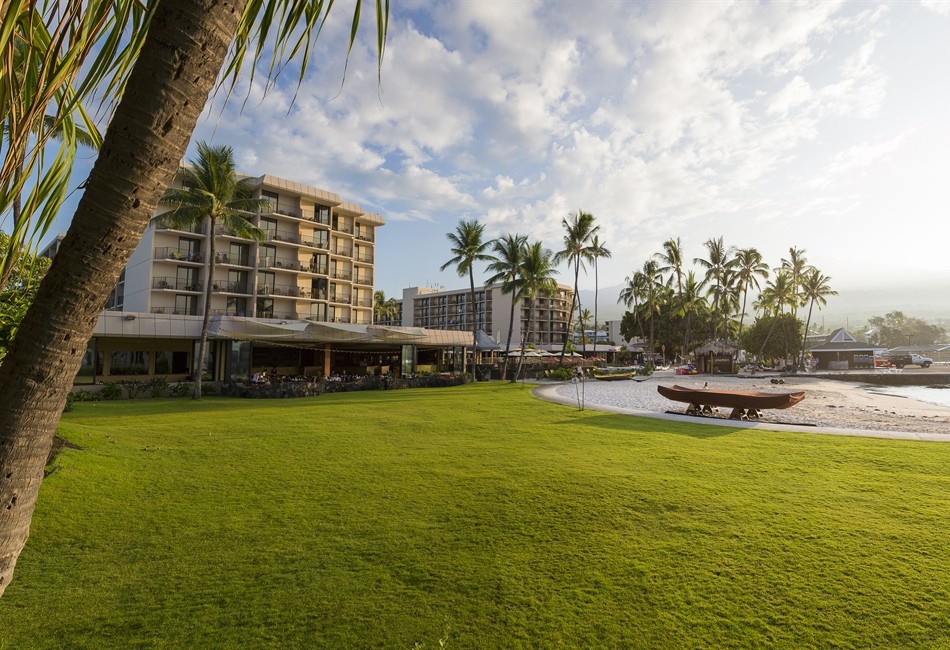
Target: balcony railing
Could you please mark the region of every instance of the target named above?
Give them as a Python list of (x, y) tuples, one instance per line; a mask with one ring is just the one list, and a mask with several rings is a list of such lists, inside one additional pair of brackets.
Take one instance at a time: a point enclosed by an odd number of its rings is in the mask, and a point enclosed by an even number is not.
[(259, 266), (269, 268), (285, 269), (294, 271), (299, 270), (308, 270), (309, 264), (301, 263), (298, 259), (291, 258), (268, 256), (259, 256)]
[(223, 282), (217, 281), (212, 284), (212, 292), (218, 292), (244, 294), (249, 294), (247, 282)]
[(188, 309), (184, 310), (171, 307), (152, 307), (149, 313), (158, 314), (189, 315), (195, 316), (198, 315), (197, 309)]
[(363, 299), (353, 303), (355, 305), (361, 307), (369, 308), (373, 306), (373, 301), (370, 299)]
[(219, 225), (216, 226), (214, 231), (216, 236), (219, 236), (235, 238), (246, 240), (250, 239), (238, 234), (234, 231), (226, 226)]
[(373, 263), (373, 256), (368, 254), (361, 254), (353, 257), (353, 261), (364, 263)]
[(215, 264), (223, 264), (243, 266), (250, 266), (249, 262), (249, 258), (247, 254), (239, 255), (234, 255), (227, 253), (215, 252)]
[(374, 241), (374, 236), (364, 233), (357, 232), (355, 236), (357, 240), (373, 243)]
[(258, 318), (289, 320), (297, 320), (297, 313), (280, 312), (276, 312), (268, 310), (258, 310), (256, 316)]
[(233, 316), (244, 317), (248, 315), (246, 310), (240, 309), (231, 308), (222, 310), (220, 309), (210, 311), (212, 316)]
[(185, 262), (200, 263), (204, 260), (201, 253), (192, 251), (186, 249), (171, 247), (158, 247), (154, 249), (154, 255), (155, 259), (161, 259)]
[(338, 246), (333, 248), (331, 252), (335, 255), (348, 257), (352, 257), (352, 248), (346, 247)]
[(328, 319), (328, 322), (341, 323), (350, 323), (350, 321), (349, 317), (333, 317)]
[(181, 279), (174, 277), (157, 277), (153, 279), (152, 289), (166, 290), (189, 291), (198, 292), (202, 290), (202, 286), (199, 282)]
[(170, 230), (178, 232), (186, 232), (196, 234), (204, 235), (206, 231), (203, 222), (202, 224), (185, 227), (176, 227), (159, 221), (156, 225), (156, 230)]
[(338, 270), (333, 272), (332, 276), (333, 278), (342, 280), (349, 281), (351, 277), (351, 272), (347, 271)]
[(353, 281), (354, 283), (364, 285), (373, 285), (373, 277), (369, 275), (363, 275), (361, 276), (356, 276)]
[(350, 304), (351, 298), (349, 295), (337, 294), (330, 294), (330, 302), (345, 304)]
[(270, 295), (296, 297), (299, 295), (299, 288), (293, 285), (283, 284), (273, 284), (266, 283), (258, 285), (257, 290), (258, 295)]
[(335, 232), (340, 232), (352, 235), (354, 232), (354, 227), (351, 225), (339, 225), (334, 228)]

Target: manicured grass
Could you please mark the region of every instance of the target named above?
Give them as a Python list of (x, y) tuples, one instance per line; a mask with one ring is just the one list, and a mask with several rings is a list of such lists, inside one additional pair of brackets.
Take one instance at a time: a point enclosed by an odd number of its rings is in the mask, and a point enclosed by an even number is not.
[(31, 539), (0, 605), (0, 647), (399, 647), (507, 647), (929, 647), (950, 645), (950, 445), (730, 429), (611, 415), (540, 402), (522, 386), (494, 383), (456, 388), (326, 395), (312, 399), (265, 401), (223, 399), (82, 403), (62, 419), (61, 434), (83, 449), (64, 451), (43, 487)]

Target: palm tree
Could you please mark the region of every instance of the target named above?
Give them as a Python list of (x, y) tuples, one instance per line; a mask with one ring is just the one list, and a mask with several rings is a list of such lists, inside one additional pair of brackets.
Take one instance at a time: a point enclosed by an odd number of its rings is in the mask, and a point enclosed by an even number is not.
[(586, 356), (586, 344), (588, 340), (586, 333), (586, 324), (590, 322), (594, 318), (591, 312), (587, 307), (579, 311), (577, 320), (582, 344), (583, 352)]
[(269, 199), (253, 198), (256, 180), (249, 178), (239, 180), (236, 175), (233, 148), (224, 145), (214, 146), (201, 142), (197, 143), (198, 158), (182, 169), (184, 189), (167, 188), (159, 203), (172, 208), (155, 219), (178, 230), (201, 226), (207, 223), (209, 227), (208, 274), (204, 289), (204, 306), (198, 354), (193, 363), (194, 388), (193, 399), (201, 398), (203, 369), (210, 319), (216, 256), (216, 228), (218, 224), (238, 237), (264, 242), (264, 232), (247, 219), (269, 206)]
[(813, 307), (817, 304), (820, 309), (827, 304), (827, 297), (837, 295), (837, 292), (831, 289), (828, 283), (831, 278), (822, 274), (816, 267), (810, 267), (804, 272), (803, 283), (803, 297), (810, 303), (804, 331), (799, 366), (804, 370), (804, 355)]
[(472, 375), (473, 381), (477, 381), (476, 370), (478, 345), (477, 338), (478, 322), (476, 308), (476, 299), (474, 277), (474, 262), (479, 261), (492, 261), (492, 257), (486, 252), (491, 245), (492, 241), (483, 241), (484, 226), (476, 221), (470, 221), (460, 220), (455, 231), (445, 234), (452, 245), (451, 251), (454, 256), (439, 268), (443, 271), (450, 266), (455, 266), (459, 277), (463, 277), (467, 274), (470, 281), (470, 293), (471, 321), (473, 337), (473, 370)]
[(691, 270), (687, 272), (679, 300), (680, 308), (685, 318), (684, 347), (684, 357), (689, 354), (691, 331), (691, 323), (692, 315), (705, 305), (705, 300), (701, 288), (701, 283), (696, 277), (694, 271)]
[(513, 333), (516, 305), (521, 296), (520, 278), (524, 254), (528, 236), (516, 234), (507, 234), (493, 242), (492, 246), (494, 251), (493, 260), (486, 269), (494, 274), (486, 281), (489, 286), (500, 282), (502, 293), (511, 295), (511, 306), (502, 377), (507, 377), (508, 361), (508, 355), (511, 350), (511, 341)]
[(715, 341), (718, 337), (719, 324), (724, 310), (724, 303), (726, 299), (726, 278), (727, 270), (733, 265), (730, 256), (732, 249), (725, 246), (722, 237), (715, 239), (710, 239), (703, 243), (707, 250), (708, 258), (694, 258), (694, 262), (706, 270), (703, 286), (707, 288), (708, 293), (713, 299), (712, 305), (714, 326), (712, 337)]
[(631, 276), (625, 277), (625, 285), (619, 295), (618, 302), (626, 305), (629, 311), (631, 309), (635, 319), (639, 327), (641, 340), (645, 335), (640, 311), (640, 301), (644, 299), (647, 291), (645, 284), (645, 279), (642, 273), (638, 271)]
[[(561, 221), (565, 232), (563, 239), (563, 249), (557, 252), (554, 257), (554, 262), (558, 264), (566, 260), (574, 269), (574, 295), (569, 312), (568, 323), (573, 322), (575, 313), (574, 308), (575, 302), (580, 310), (579, 281), (579, 273), (584, 266), (584, 262), (592, 260), (590, 242), (600, 227), (594, 225), (595, 217), (590, 213), (580, 211), (570, 214)], [(568, 337), (565, 337), (559, 359), (559, 365), (563, 365), (564, 355), (567, 349)]]
[[(672, 272), (672, 276), (676, 278), (677, 296), (680, 301), (682, 301), (683, 285), (683, 264), (682, 247), (680, 237), (667, 239), (663, 244), (663, 251), (653, 256), (662, 264), (659, 268), (660, 272)], [(683, 354), (685, 357), (686, 351), (684, 346)]]
[(761, 253), (754, 247), (736, 250), (734, 264), (737, 274), (738, 287), (742, 293), (742, 308), (737, 337), (741, 336), (746, 310), (748, 289), (753, 286), (760, 290), (759, 278), (767, 279), (769, 274), (769, 267), (763, 260)]
[(756, 306), (773, 317), (771, 325), (758, 354), (760, 358), (774, 330), (776, 321), (775, 316), (783, 315), (785, 306), (796, 304), (798, 300), (791, 282), (791, 276), (788, 270), (780, 267), (774, 270), (775, 275), (773, 280), (767, 282), (760, 294)]
[(598, 260), (601, 258), (610, 258), (612, 254), (610, 250), (606, 248), (605, 244), (599, 240), (599, 235), (595, 234), (591, 240), (590, 249), (591, 258), (594, 264), (595, 278), (595, 295), (593, 319), (594, 319), (594, 332), (593, 355), (596, 356), (598, 320), (599, 286), (598, 267)]
[(797, 310), (799, 306), (804, 306), (806, 301), (802, 296), (802, 287), (804, 275), (807, 267), (807, 260), (804, 255), (806, 251), (793, 246), (789, 250), (789, 259), (781, 258), (781, 266), (790, 272), (790, 279), (792, 291), (795, 293), (796, 300), (790, 304), (793, 316), (797, 316)]
[(528, 344), (535, 299), (540, 296), (551, 296), (557, 292), (557, 285), (554, 277), (557, 273), (550, 250), (543, 248), (542, 243), (538, 241), (526, 246), (521, 266), (520, 281), (520, 292), (526, 303), (527, 316), (522, 336), (518, 369), (510, 382), (515, 383), (522, 372), (526, 348)]
[(373, 311), (374, 323), (379, 323), (384, 320), (389, 320), (395, 317), (398, 313), (398, 304), (395, 298), (386, 298), (384, 290), (376, 290), (374, 294)]
[[(301, 80), (306, 70), (311, 47), (332, 3), (305, 12), (302, 4), (279, 0), (257, 3), (162, 0), (148, 3), (124, 3), (130, 6), (142, 6), (150, 20), (131, 23), (123, 13), (115, 23), (113, 49), (83, 40), (86, 50), (64, 60), (64, 65), (49, 66), (54, 85), (64, 83), (84, 71), (92, 73), (84, 82), (91, 92), (100, 91), (110, 75), (129, 75), (105, 90), (117, 104), (99, 154), (67, 234), (0, 368), (0, 503), (6, 504), (0, 511), (0, 596), (11, 581), (16, 561), (26, 541), (48, 453), (73, 380), (78, 371), (101, 310), (184, 155), (196, 123), (218, 78), (235, 83), (245, 63), (257, 66), (263, 50), (274, 54), (268, 70), (283, 70), (285, 58), (302, 57)], [(68, 2), (69, 9), (81, 14), (79, 22), (69, 12), (49, 12), (50, 19), (63, 20), (61, 33), (97, 37), (75, 25), (89, 26), (119, 6), (115, 1)], [(0, 23), (6, 27), (35, 9), (34, 3), (0, 3)], [(378, 70), (381, 65), (388, 18), (388, 3), (377, 3)], [(1, 69), (9, 69), (10, 29), (0, 30)], [(5, 162), (0, 171), (0, 184), (7, 188), (12, 175)], [(349, 42), (352, 47), (361, 5), (357, 3)], [(87, 55), (106, 58), (102, 66), (91, 65)], [(227, 52), (233, 44), (233, 58), (221, 76)], [(278, 20), (262, 24), (258, 17), (265, 14)], [(7, 115), (7, 105), (2, 103), (0, 115)], [(0, 91), (0, 103), (11, 95)]]

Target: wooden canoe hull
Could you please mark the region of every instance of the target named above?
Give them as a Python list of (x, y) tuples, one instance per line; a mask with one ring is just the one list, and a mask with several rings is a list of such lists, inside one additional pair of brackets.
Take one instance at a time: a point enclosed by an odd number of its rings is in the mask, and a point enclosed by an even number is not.
[(611, 381), (628, 380), (633, 379), (634, 373), (625, 373), (603, 374), (599, 374), (595, 372), (593, 375), (594, 379), (602, 381)]
[(728, 391), (709, 389), (690, 388), (677, 385), (671, 386), (657, 385), (658, 393), (671, 400), (688, 403), (692, 405), (711, 406), (736, 409), (784, 409), (795, 405), (804, 399), (805, 393), (801, 391), (782, 393), (751, 391)]

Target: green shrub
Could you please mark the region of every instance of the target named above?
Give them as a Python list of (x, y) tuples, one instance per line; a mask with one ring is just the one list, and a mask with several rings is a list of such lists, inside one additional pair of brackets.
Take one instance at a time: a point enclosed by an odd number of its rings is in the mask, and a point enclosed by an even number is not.
[(167, 377), (162, 376), (156, 376), (146, 383), (152, 397), (156, 398), (164, 396), (169, 386)]
[(549, 370), (547, 373), (547, 378), (558, 381), (564, 381), (572, 379), (574, 375), (574, 372), (572, 368), (562, 367)]
[(116, 400), (122, 398), (122, 387), (116, 382), (106, 382), (103, 385), (103, 389), (99, 393), (101, 399), (108, 400)]
[(132, 400), (147, 387), (148, 382), (137, 380), (126, 380), (121, 382), (125, 389), (128, 399)]
[(69, 412), (73, 410), (74, 406), (74, 402), (76, 401), (76, 397), (74, 393), (71, 392), (67, 394), (66, 404), (65, 403), (63, 412)]
[(186, 397), (192, 394), (193, 390), (193, 386), (191, 382), (179, 382), (171, 387), (169, 392), (172, 397)]

